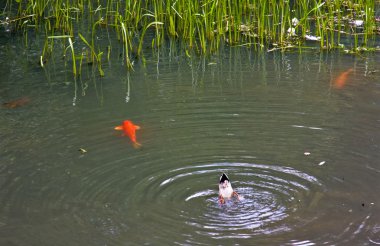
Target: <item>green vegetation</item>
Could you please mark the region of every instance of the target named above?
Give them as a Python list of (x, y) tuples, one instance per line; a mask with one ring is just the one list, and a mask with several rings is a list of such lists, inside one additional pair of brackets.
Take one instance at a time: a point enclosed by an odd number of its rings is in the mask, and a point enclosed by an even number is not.
[[(128, 69), (133, 69), (133, 56), (143, 57), (143, 44), (148, 44), (155, 49), (164, 44), (168, 40), (179, 40), (187, 54), (209, 55), (216, 51), (223, 45), (252, 47), (256, 49), (265, 49), (269, 51), (296, 48), (301, 50), (308, 47), (327, 49), (341, 49), (351, 53), (375, 50), (374, 40), (380, 31), (375, 16), (375, 0), (303, 0), (297, 1), (255, 0), (149, 0), (142, 1), (99, 0), (7, 0), (2, 17), (1, 25), (23, 35), (26, 39), (31, 30), (45, 34), (46, 39), (44, 48), (41, 53), (41, 67), (53, 52), (55, 42), (63, 42), (65, 50), (70, 49), (72, 54), (73, 72), (75, 76), (80, 75), (83, 62), (96, 65), (101, 76), (105, 75), (102, 69), (102, 47), (98, 47), (96, 40), (97, 33), (104, 29), (108, 32), (114, 32), (123, 45), (123, 59)], [(110, 58), (111, 47), (107, 47), (107, 58)], [(83, 45), (87, 48), (78, 51)], [(79, 59), (79, 67), (75, 66)]]

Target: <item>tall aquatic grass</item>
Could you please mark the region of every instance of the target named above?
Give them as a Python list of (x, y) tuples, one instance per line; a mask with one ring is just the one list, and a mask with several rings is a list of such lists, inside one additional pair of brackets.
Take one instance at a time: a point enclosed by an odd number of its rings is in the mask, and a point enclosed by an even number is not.
[[(323, 49), (345, 48), (355, 52), (372, 49), (369, 45), (371, 40), (378, 34), (378, 24), (375, 20), (375, 0), (359, 0), (337, 1), (313, 0), (286, 1), (268, 0), (147, 0), (143, 1), (101, 0), (94, 1), (86, 0), (7, 0), (5, 12), (10, 18), (1, 22), (2, 25), (12, 25), (16, 31), (23, 30), (25, 37), (31, 28), (46, 32), (46, 37), (67, 35), (78, 41), (71, 44), (77, 46), (80, 40), (89, 47), (92, 62), (97, 64), (101, 74), (101, 57), (104, 47), (98, 47), (95, 38), (99, 31), (103, 28), (113, 32), (122, 43), (124, 61), (128, 69), (133, 69), (132, 53), (142, 56), (144, 44), (149, 44), (154, 50), (170, 39), (178, 40), (185, 45), (186, 54), (195, 53), (203, 55), (207, 55), (216, 51), (223, 45), (236, 46), (252, 46), (258, 49), (278, 49), (297, 48), (301, 49), (308, 46), (319, 47)], [(81, 30), (80, 22), (85, 22), (88, 30)], [(46, 44), (41, 56), (45, 58), (48, 54)], [(89, 33), (91, 40), (87, 41), (81, 33)], [(350, 43), (342, 44), (343, 40), (354, 40)]]

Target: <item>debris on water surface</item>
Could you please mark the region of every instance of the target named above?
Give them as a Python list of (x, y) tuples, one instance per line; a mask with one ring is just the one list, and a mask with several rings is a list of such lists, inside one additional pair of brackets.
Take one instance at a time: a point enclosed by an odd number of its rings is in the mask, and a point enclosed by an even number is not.
[(296, 36), (295, 30), (296, 32), (295, 28), (290, 27), (290, 29), (289, 27), (287, 31), (288, 35), (289, 36)]
[(83, 149), (84, 148), (79, 148), (78, 151), (82, 153), (82, 154), (87, 153), (87, 150)]
[(363, 25), (364, 21), (362, 20), (353, 20), (355, 21), (351, 21), (350, 24), (354, 26), (359, 27)]
[(294, 27), (298, 25), (299, 24), (299, 20), (298, 19), (294, 17), (291, 21), (292, 21), (292, 24)]
[(321, 162), (317, 165), (321, 166), (325, 164), (326, 162), (327, 161), (323, 161)]
[(304, 152), (304, 155), (307, 156), (311, 154), (310, 152)]
[(311, 35), (305, 35), (305, 39), (311, 41), (320, 41), (321, 37), (319, 37)]

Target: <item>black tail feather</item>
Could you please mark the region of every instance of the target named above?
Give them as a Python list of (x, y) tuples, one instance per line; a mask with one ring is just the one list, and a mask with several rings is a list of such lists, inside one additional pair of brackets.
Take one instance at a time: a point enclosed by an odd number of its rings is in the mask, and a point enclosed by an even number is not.
[(229, 181), (229, 180), (228, 176), (224, 173), (223, 172), (220, 178), (220, 183), (224, 183), (225, 180)]

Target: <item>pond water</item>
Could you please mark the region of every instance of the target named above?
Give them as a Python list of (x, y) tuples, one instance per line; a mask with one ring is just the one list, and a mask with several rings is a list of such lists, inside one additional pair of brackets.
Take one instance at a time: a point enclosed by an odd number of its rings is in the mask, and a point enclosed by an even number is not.
[[(0, 102), (2, 106), (0, 115), (0, 245), (323, 245), (363, 245), (380, 244), (380, 86), (380, 55), (353, 56), (335, 52), (327, 53), (313, 51), (263, 53), (244, 48), (225, 48), (219, 53), (208, 58), (190, 57), (174, 49), (164, 48), (158, 53), (146, 53), (146, 66), (136, 59), (134, 72), (128, 73), (118, 55), (121, 51), (114, 45), (114, 58), (102, 65), (106, 76), (101, 78), (89, 66), (84, 69), (82, 79), (73, 80), (70, 63), (58, 58), (48, 63), (44, 70), (37, 65), (42, 41), (26, 49), (17, 37), (2, 36), (0, 40)], [(227, 173), (236, 191), (244, 198), (239, 201), (232, 200), (223, 205), (218, 204), (218, 181), (222, 172)], [(135, 148), (129, 139), (113, 128), (128, 119), (141, 127), (136, 133), (140, 148)]]

